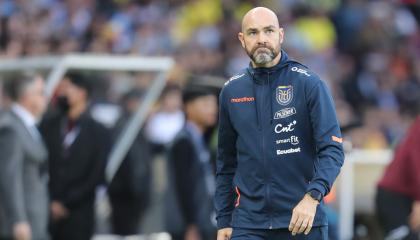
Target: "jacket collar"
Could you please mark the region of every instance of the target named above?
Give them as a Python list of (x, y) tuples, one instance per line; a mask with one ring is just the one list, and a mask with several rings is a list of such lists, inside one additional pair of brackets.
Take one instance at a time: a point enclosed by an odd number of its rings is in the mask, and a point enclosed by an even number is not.
[(22, 106), (20, 104), (14, 103), (11, 108), (12, 112), (22, 121), (27, 128), (31, 128), (36, 126), (37, 123), (37, 119), (27, 110)]

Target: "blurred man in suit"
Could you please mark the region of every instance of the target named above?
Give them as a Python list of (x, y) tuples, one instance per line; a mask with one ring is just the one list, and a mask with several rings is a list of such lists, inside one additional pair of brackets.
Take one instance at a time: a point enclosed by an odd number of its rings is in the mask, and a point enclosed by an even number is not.
[(89, 100), (92, 90), (91, 82), (83, 75), (74, 72), (66, 75), (64, 79), (63, 92), (58, 104), (62, 109), (44, 120), (41, 127), (49, 153), (49, 166), (50, 176), (49, 187), (51, 198), (51, 215), (50, 230), (52, 238), (56, 240), (90, 240), (94, 231), (94, 204), (96, 188), (103, 180), (103, 174), (110, 143), (110, 133), (105, 127), (93, 119), (89, 110)]
[[(148, 207), (151, 193), (151, 182), (152, 178), (151, 171), (151, 165), (152, 157), (150, 144), (145, 137), (143, 130), (140, 130), (122, 163), (111, 182), (108, 189), (109, 198), (112, 209), (111, 217), (112, 233), (123, 236), (130, 235), (134, 235), (139, 233), (140, 223)], [(123, 113), (116, 125), (114, 131), (114, 140), (116, 141), (123, 130), (138, 107), (144, 94), (143, 90), (137, 89), (133, 89), (123, 95), (121, 102), (123, 109)]]
[(48, 211), (47, 178), (46, 172), (42, 171), (47, 158), (47, 152), (36, 124), (43, 113), (46, 105), (46, 99), (44, 95), (44, 82), (41, 76), (33, 74), (27, 74), (25, 75), (16, 75), (6, 83), (6, 93), (12, 101), (12, 104), (9, 111), (4, 112), (0, 118), (0, 235), (0, 239), (35, 240), (43, 240), (48, 239), (47, 231)]
[[(210, 151), (204, 134), (217, 123), (217, 89), (207, 86), (201, 85), (194, 83), (190, 83), (184, 88), (183, 95), (184, 109), (187, 121), (185, 125), (176, 136), (169, 150), (169, 164), (174, 186), (174, 194), (176, 203), (173, 209), (168, 209), (168, 214), (178, 208), (179, 214), (178, 220), (173, 216), (168, 216), (168, 229), (172, 234), (173, 239), (192, 240), (201, 240), (214, 239), (216, 232), (216, 224), (213, 203), (212, 204), (215, 188), (214, 164), (212, 164)], [(196, 82), (199, 80), (193, 78), (191, 82)], [(179, 228), (175, 230), (175, 226)], [(177, 226), (181, 223), (182, 226)]]

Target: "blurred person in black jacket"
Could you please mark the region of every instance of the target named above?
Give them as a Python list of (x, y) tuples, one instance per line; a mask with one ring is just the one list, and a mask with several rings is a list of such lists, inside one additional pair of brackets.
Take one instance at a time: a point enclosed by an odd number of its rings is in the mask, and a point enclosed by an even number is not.
[[(146, 211), (150, 200), (151, 176), (151, 148), (149, 143), (144, 136), (143, 130), (140, 131), (129, 150), (121, 165), (117, 171), (109, 186), (108, 191), (112, 208), (111, 221), (113, 233), (122, 236), (138, 234), (141, 219)], [(128, 123), (132, 115), (138, 107), (144, 94), (142, 90), (134, 89), (125, 94), (122, 98), (123, 113), (116, 125), (114, 131), (114, 139), (118, 139), (119, 135)]]
[[(183, 95), (184, 109), (187, 121), (183, 128), (176, 136), (169, 150), (169, 168), (175, 197), (173, 205), (169, 205), (167, 221), (168, 229), (173, 234), (173, 239), (198, 240), (214, 239), (216, 235), (214, 207), (212, 203), (215, 189), (215, 184), (214, 165), (211, 160), (211, 155), (206, 141), (204, 136), (207, 130), (214, 126), (217, 120), (217, 92), (213, 89), (207, 86), (202, 86), (191, 83), (184, 88)], [(176, 209), (180, 212), (175, 213)]]
[(89, 111), (89, 99), (92, 89), (91, 83), (82, 75), (72, 72), (65, 76), (62, 89), (63, 93), (58, 99), (57, 103), (60, 109), (46, 118), (42, 123), (41, 128), (49, 153), (49, 171), (50, 175), (49, 188), (51, 201), (50, 206), (50, 232), (53, 240), (87, 240), (91, 238), (94, 231), (94, 205), (96, 188), (103, 180), (104, 169), (110, 145), (110, 133), (105, 127), (93, 119)]

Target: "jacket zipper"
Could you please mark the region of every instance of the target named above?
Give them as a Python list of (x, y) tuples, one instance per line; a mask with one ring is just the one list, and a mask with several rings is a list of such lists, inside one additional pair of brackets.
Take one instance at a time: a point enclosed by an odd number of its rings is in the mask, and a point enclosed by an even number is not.
[[(260, 109), (261, 113), (258, 115), (263, 115), (261, 121), (260, 121), (262, 132), (262, 140), (263, 160), (267, 174), (266, 175), (266, 195), (268, 210), (269, 218), (270, 222), (269, 229), (273, 228), (272, 224), (272, 220), (271, 211), (272, 213), (271, 205), (270, 192), (271, 176), (268, 161), (266, 158), (265, 143), (264, 119), (263, 117), (264, 117), (262, 109), (264, 109), (264, 104), (265, 96), (267, 96), (265, 93), (267, 85), (268, 87), (269, 85), (269, 74), (268, 72), (267, 84), (263, 84), (262, 95), (261, 100), (262, 108)], [(271, 100), (271, 93), (270, 95), (270, 102)], [(269, 91), (270, 93), (270, 88)]]
[[(271, 229), (273, 228), (272, 217), (272, 213), (271, 194), (271, 168), (269, 165), (268, 170), (268, 192), (268, 205), (270, 224), (269, 229)], [(267, 83), (268, 91), (269, 101), (272, 101), (270, 85), (270, 72), (268, 72), (267, 79)], [(269, 115), (270, 123), (271, 123), (272, 112), (271, 111), (271, 107), (270, 108), (269, 112), (270, 111)], [(270, 105), (270, 107), (272, 103), (273, 102), (269, 102)], [(270, 159), (268, 159), (268, 164), (270, 161)], [(265, 152), (264, 150), (264, 154), (265, 156)], [(265, 134), (264, 137), (265, 139)], [(271, 126), (271, 124), (269, 125)], [(270, 151), (269, 152), (270, 154)]]

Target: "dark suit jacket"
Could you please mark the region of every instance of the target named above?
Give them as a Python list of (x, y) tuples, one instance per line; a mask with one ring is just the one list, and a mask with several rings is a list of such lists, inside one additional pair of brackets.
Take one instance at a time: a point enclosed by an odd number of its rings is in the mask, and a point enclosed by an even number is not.
[(170, 184), (167, 200), (167, 214), (166, 219), (167, 229), (169, 232), (178, 233), (183, 231), (187, 225), (194, 224), (198, 226), (202, 234), (206, 235), (215, 231), (215, 227), (213, 205), (213, 194), (207, 184), (208, 180), (214, 181), (214, 179), (205, 179), (212, 176), (214, 172), (211, 167), (210, 159), (207, 160), (210, 162), (203, 161), (202, 156), (206, 154), (210, 154), (208, 148), (200, 148), (188, 127), (184, 127), (177, 135), (174, 140), (168, 151), (169, 171)]
[(49, 116), (49, 118), (44, 120), (41, 126), (41, 131), (44, 136), (47, 147), (49, 150), (49, 170), (50, 176), (49, 187), (51, 199), (62, 202), (69, 210), (76, 209), (87, 204), (93, 204), (95, 196), (96, 187), (102, 182), (107, 158), (110, 147), (110, 131), (92, 118), (89, 113), (83, 114), (76, 122), (74, 128), (78, 130), (75, 138), (71, 145), (66, 148), (63, 143), (65, 138), (68, 121), (67, 117), (62, 114), (58, 113)]
[[(142, 209), (144, 210), (148, 203), (150, 198), (151, 182), (152, 175), (151, 174), (151, 163), (152, 157), (150, 144), (145, 137), (143, 131), (141, 130), (135, 139), (126, 156), (117, 171), (108, 188), (110, 197), (120, 198), (128, 200), (135, 199), (138, 204), (142, 205)], [(129, 116), (125, 116), (119, 120), (114, 130), (114, 140), (117, 140), (120, 133), (129, 120)]]

